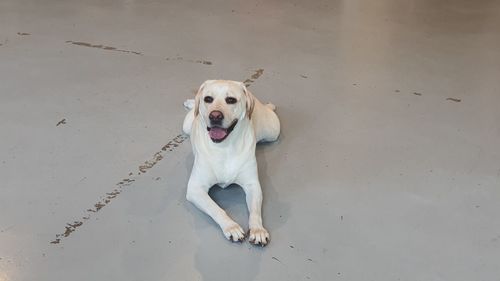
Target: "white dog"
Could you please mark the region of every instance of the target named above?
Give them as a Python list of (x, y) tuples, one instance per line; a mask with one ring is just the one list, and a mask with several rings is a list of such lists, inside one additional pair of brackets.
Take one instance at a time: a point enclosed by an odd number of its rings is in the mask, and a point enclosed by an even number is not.
[(235, 242), (244, 240), (246, 232), (233, 220), (211, 198), (208, 194), (209, 189), (216, 184), (224, 188), (233, 183), (240, 185), (246, 194), (246, 200), (249, 213), (249, 241), (254, 244), (265, 246), (269, 240), (269, 233), (263, 226), (261, 214), (261, 207), (263, 198), (259, 180), (255, 152), (256, 143), (260, 141), (276, 141), (280, 133), (280, 123), (273, 104), (263, 104), (254, 97), (241, 82), (222, 80), (208, 80), (201, 85), (194, 100), (187, 100), (184, 105), (190, 110), (183, 123), (183, 131), (190, 136), (195, 159), (188, 185), (186, 198), (201, 210), (210, 216), (221, 228), (226, 238)]

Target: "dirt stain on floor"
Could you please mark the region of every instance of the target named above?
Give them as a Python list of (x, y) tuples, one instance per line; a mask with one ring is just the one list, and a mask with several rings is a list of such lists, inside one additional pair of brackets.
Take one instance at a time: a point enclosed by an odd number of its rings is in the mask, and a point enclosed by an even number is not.
[(24, 36), (32, 35), (29, 33), (21, 32), (17, 32), (17, 35)]
[(95, 48), (104, 50), (120, 52), (133, 54), (138, 55), (143, 55), (142, 53), (134, 51), (129, 50), (119, 49), (115, 47), (102, 45), (100, 44), (95, 44), (95, 45), (90, 43), (82, 42), (68, 40), (66, 43), (84, 47)]
[(256, 81), (259, 77), (263, 75), (264, 71), (264, 69), (257, 69), (251, 76), (251, 78), (249, 78), (243, 81), (246, 87), (250, 87), (250, 85)]
[(63, 119), (59, 121), (56, 125), (56, 127), (62, 124), (66, 124), (66, 120), (64, 117)]
[(171, 61), (183, 61), (193, 63), (195, 63), (207, 65), (212, 65), (214, 64), (210, 61), (206, 60), (201, 60), (187, 59), (180, 56), (175, 56), (177, 57), (169, 57), (164, 60)]
[(143, 162), (145, 163), (141, 165), (137, 168), (140, 172), (141, 173), (145, 173), (150, 169), (153, 167), (160, 161), (164, 158), (163, 153), (166, 152), (171, 152), (187, 139), (188, 139), (188, 135), (178, 135), (161, 148), (161, 151), (156, 152), (150, 160)]
[[(112, 191), (108, 192), (97, 202), (93, 206), (93, 207), (86, 210), (80, 220), (69, 223), (66, 224), (64, 232), (55, 235), (55, 239), (49, 242), (51, 244), (59, 244), (63, 238), (70, 236), (78, 228), (82, 226), (84, 222), (90, 219), (92, 215), (98, 212), (107, 205), (122, 192), (124, 188), (132, 184), (136, 179), (130, 178), (125, 178), (116, 183), (115, 187)], [(139, 171), (138, 175), (145, 172), (150, 169), (165, 157), (167, 153), (171, 152), (189, 137), (185, 135), (178, 135), (161, 148), (160, 152), (156, 152), (151, 160), (145, 161), (145, 164), (139, 166)]]
[(455, 102), (461, 102), (461, 99), (453, 98), (449, 98), (445, 99), (448, 100)]
[(278, 261), (280, 263), (282, 262), (277, 258), (273, 256), (272, 259)]

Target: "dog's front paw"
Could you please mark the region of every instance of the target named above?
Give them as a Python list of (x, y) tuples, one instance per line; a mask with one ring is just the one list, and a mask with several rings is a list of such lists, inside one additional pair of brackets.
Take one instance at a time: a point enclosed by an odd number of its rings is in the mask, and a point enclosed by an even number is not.
[(269, 234), (267, 230), (262, 227), (257, 227), (255, 228), (250, 228), (249, 241), (251, 243), (255, 245), (259, 245), (263, 247), (266, 246), (270, 239), (269, 238)]
[(240, 242), (244, 240), (245, 238), (245, 234), (243, 230), (237, 223), (234, 223), (229, 226), (223, 229), (224, 236), (229, 240), (233, 242)]

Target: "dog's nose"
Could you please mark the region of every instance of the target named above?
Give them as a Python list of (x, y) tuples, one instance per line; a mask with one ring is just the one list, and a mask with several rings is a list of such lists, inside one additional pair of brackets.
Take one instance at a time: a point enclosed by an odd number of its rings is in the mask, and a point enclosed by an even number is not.
[(210, 122), (211, 121), (215, 122), (219, 121), (219, 122), (223, 120), (224, 117), (222, 112), (220, 111), (212, 111), (209, 115)]

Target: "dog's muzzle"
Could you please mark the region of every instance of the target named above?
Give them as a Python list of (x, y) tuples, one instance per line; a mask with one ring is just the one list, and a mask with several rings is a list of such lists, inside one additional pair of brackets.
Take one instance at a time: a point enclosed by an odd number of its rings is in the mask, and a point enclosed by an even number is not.
[(228, 135), (232, 132), (236, 125), (239, 119), (235, 119), (228, 128), (224, 128), (217, 126), (207, 127), (207, 130), (212, 141), (216, 143), (219, 143), (226, 139)]

